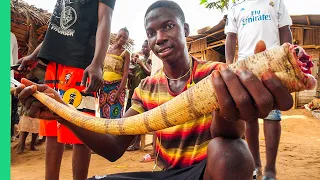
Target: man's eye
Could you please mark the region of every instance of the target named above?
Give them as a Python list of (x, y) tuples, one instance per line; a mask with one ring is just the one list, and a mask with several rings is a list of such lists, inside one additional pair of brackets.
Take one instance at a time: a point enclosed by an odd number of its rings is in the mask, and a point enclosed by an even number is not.
[(147, 35), (149, 37), (153, 37), (155, 33), (153, 32), (148, 32)]
[(167, 31), (169, 29), (171, 29), (175, 26), (172, 24), (168, 24), (166, 27)]

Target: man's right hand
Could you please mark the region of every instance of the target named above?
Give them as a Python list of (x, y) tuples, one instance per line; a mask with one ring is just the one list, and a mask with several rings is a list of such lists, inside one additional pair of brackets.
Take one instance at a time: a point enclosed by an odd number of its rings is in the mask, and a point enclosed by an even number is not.
[(21, 64), (20, 65), (18, 69), (18, 71), (22, 72), (23, 73), (27, 73), (25, 72), (29, 71), (35, 67), (38, 63), (38, 61), (34, 56), (30, 55), (28, 56), (22, 57), (22, 58), (18, 60), (17, 64)]
[[(255, 120), (257, 118), (265, 118), (271, 110), (276, 109), (283, 111), (289, 110), (293, 104), (293, 99), (287, 88), (273, 72), (269, 70), (263, 73), (261, 77), (261, 80), (250, 71), (245, 69), (237, 69), (235, 73), (230, 70), (227, 65), (220, 65), (219, 71), (214, 72), (213, 84), (217, 93), (217, 97), (220, 107), (219, 114), (220, 116), (230, 120), (236, 120), (241, 119), (247, 121)], [(259, 41), (256, 45), (254, 52), (256, 54), (266, 50), (266, 46), (263, 41)]]
[(16, 88), (16, 90), (14, 94), (19, 99), (23, 105), (25, 110), (26, 110), (27, 115), (33, 118), (43, 119), (48, 120), (55, 120), (60, 117), (51, 111), (39, 101), (31, 95), (36, 91), (38, 91), (44, 93), (53, 98), (57, 101), (61, 103), (65, 104), (64, 102), (58, 93), (58, 92), (51, 88), (46, 85), (36, 84), (28, 80), (23, 78), (21, 81), (22, 85)]

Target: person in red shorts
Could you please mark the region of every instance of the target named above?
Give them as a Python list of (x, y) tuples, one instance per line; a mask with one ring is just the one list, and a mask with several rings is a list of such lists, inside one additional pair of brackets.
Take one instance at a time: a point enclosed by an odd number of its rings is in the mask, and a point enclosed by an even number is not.
[[(95, 115), (95, 93), (103, 86), (102, 72), (104, 60), (109, 43), (110, 37), (110, 26), (115, 0), (80, 0), (76, 1), (64, 0), (58, 0), (50, 20), (44, 41), (39, 45), (31, 55), (21, 58), (18, 63), (21, 64), (18, 70), (23, 71), (33, 68), (40, 59), (47, 64), (47, 68), (45, 78), (45, 84), (57, 91), (65, 102), (74, 106), (80, 111), (93, 115)], [(74, 180), (82, 180), (87, 178), (89, 163), (90, 163), (91, 151), (66, 127), (55, 121), (40, 121), (40, 136), (47, 136), (46, 151), (46, 159), (45, 180), (58, 180), (63, 152), (64, 148), (64, 144), (73, 144), (73, 158), (72, 163)]]

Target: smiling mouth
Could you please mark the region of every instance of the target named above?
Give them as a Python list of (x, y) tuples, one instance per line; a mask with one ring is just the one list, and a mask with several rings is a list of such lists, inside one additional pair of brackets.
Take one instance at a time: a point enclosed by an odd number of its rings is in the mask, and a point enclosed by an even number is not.
[(159, 54), (165, 54), (173, 48), (173, 46), (169, 46), (171, 47), (168, 47), (164, 49), (159, 50), (158, 53)]

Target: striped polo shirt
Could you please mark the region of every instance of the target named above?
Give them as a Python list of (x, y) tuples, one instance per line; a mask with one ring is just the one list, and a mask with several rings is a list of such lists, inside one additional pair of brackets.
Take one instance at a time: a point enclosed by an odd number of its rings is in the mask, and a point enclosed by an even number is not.
[[(156, 151), (158, 165), (166, 169), (175, 168), (183, 168), (198, 163), (207, 157), (207, 146), (212, 137), (211, 138), (210, 128), (212, 117), (211, 113), (199, 118), (185, 123), (181, 125), (179, 125), (156, 132), (157, 139), (156, 144)], [(132, 100), (132, 104), (131, 108), (140, 113), (150, 110), (170, 100), (179, 94), (171, 92), (168, 86), (168, 81), (161, 68), (157, 73), (142, 80), (139, 86), (135, 90)], [(195, 84), (210, 74), (215, 69), (216, 69), (219, 63), (213, 62), (201, 61), (193, 58), (193, 63), (192, 78), (189, 79), (183, 91), (187, 90), (187, 84), (192, 84), (192, 80)]]

